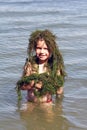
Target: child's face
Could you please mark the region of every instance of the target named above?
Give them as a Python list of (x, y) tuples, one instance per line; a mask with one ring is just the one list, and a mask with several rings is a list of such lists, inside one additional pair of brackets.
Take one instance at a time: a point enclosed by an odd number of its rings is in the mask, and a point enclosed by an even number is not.
[(50, 53), (46, 44), (44, 40), (40, 40), (37, 42), (36, 51), (36, 55), (38, 58), (40, 63), (45, 63), (48, 59), (50, 55)]

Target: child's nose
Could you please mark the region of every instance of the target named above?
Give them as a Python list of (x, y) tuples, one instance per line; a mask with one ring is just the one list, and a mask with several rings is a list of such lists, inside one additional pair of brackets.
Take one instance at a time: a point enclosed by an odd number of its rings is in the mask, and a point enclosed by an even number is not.
[(41, 53), (45, 52), (44, 51), (44, 49), (41, 49)]

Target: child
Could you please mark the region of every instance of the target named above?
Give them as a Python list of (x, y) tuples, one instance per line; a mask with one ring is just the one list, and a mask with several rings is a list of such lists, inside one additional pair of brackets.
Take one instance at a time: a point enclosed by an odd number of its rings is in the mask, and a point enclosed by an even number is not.
[[(57, 89), (55, 89), (57, 95), (61, 95), (63, 93), (63, 89), (64, 77), (65, 77), (64, 64), (62, 56), (56, 43), (55, 39), (56, 39), (55, 35), (54, 35), (48, 30), (37, 30), (31, 34), (30, 37), (28, 47), (28, 57), (25, 63), (24, 67), (23, 76), (21, 77), (28, 77), (32, 75), (32, 74), (36, 74), (40, 75), (45, 73), (49, 76), (44, 77), (40, 81), (36, 82), (33, 78), (28, 84), (22, 84), (20, 88), (22, 90), (27, 90), (27, 97), (28, 101), (37, 102), (48, 102), (52, 101), (52, 93), (50, 93), (49, 90), (47, 92), (46, 90), (49, 88), (44, 89), (46, 91), (45, 93), (38, 98), (39, 97), (35, 95), (35, 91), (40, 93), (41, 94), (45, 85), (44, 83), (44, 86), (42, 81), (46, 81), (46, 85), (48, 85), (47, 80), (48, 80), (50, 81), (49, 84), (51, 84), (47, 87), (52, 86), (51, 81), (53, 81), (52, 83), (56, 81), (57, 82), (55, 79), (58, 79), (55, 77), (60, 76), (61, 76), (62, 82), (60, 80), (59, 83), (61, 82), (63, 84), (61, 84), (62, 86), (58, 85)], [(51, 76), (51, 80), (49, 80), (49, 78), (50, 74)]]

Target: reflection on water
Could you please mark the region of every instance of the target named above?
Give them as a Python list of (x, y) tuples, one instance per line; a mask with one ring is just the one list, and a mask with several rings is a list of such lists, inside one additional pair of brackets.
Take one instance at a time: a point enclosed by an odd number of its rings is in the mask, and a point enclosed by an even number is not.
[[(8, 0), (0, 0), (0, 130), (59, 130), (87, 130), (87, 71), (87, 0), (53, 0), (55, 1), (49, 0)], [(17, 82), (21, 75), (23, 66), (26, 58), (26, 51), (28, 42), (28, 38), (32, 31), (37, 29), (50, 29), (58, 37), (57, 41), (60, 49), (64, 57), (65, 66), (68, 76), (65, 83), (64, 88), (64, 98), (61, 100), (57, 100), (52, 104), (49, 105), (45, 104), (34, 104), (30, 103), (26, 104), (25, 101), (22, 101), (17, 104), (17, 96), (15, 90), (14, 90), (16, 82)], [(27, 92), (23, 93), (24, 99), (25, 97), (26, 93)], [(22, 108), (21, 104), (25, 104)], [(27, 110), (26, 108), (27, 105)]]
[(31, 103), (27, 103), (23, 104), (23, 106), (19, 109), (20, 117), (24, 123), (24, 124), (27, 129), (28, 130), (30, 129), (35, 130), (48, 130), (46, 129), (55, 130), (68, 130), (69, 124), (67, 120), (64, 116), (62, 102), (61, 98), (59, 101), (59, 99), (54, 103), (56, 104), (50, 103), (37, 104)]

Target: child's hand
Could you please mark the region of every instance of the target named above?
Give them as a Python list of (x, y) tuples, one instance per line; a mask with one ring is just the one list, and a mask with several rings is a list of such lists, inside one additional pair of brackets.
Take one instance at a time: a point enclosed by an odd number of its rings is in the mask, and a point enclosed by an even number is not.
[(23, 90), (27, 90), (31, 89), (31, 88), (30, 84), (25, 84), (20, 87), (22, 91)]
[(57, 89), (57, 94), (59, 95), (63, 94), (63, 87), (59, 87), (61, 88)]
[(40, 89), (42, 88), (42, 82), (40, 80), (39, 82), (35, 84), (35, 88)]
[(31, 89), (34, 85), (34, 80), (33, 80), (28, 84), (24, 84), (21, 86), (21, 90), (27, 90)]

